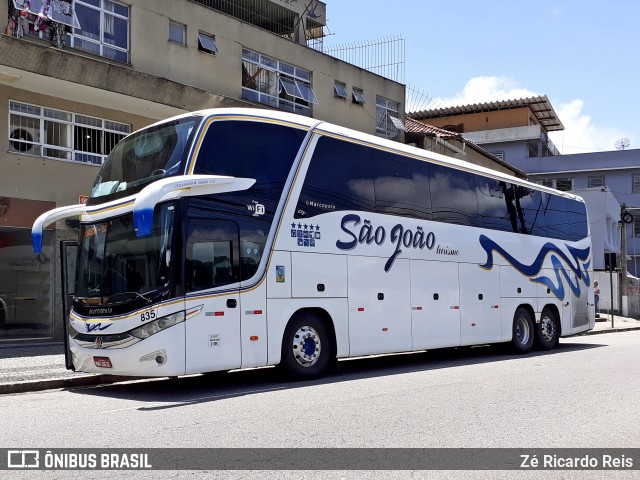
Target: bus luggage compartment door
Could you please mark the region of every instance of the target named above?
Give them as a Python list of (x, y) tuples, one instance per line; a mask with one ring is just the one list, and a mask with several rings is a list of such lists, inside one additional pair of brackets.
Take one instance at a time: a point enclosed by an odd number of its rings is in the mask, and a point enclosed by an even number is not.
[(384, 269), (387, 258), (352, 256), (348, 256), (349, 326), (350, 352), (351, 356), (379, 353), (410, 351), (412, 346), (411, 336), (410, 283), (409, 259), (397, 259), (387, 273)]
[(413, 350), (458, 346), (460, 342), (460, 301), (458, 271), (458, 264), (453, 262), (442, 262), (411, 260), (411, 297)]
[(499, 269), (484, 270), (477, 264), (460, 263), (459, 267), (460, 289), (461, 337), (461, 345), (471, 345), (497, 342), (501, 342), (500, 293), (500, 278)]

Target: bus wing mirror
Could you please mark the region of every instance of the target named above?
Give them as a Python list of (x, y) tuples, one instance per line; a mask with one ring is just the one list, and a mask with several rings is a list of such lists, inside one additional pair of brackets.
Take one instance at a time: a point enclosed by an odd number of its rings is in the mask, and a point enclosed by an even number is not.
[(196, 196), (235, 191), (240, 191), (248, 189), (255, 183), (255, 179), (212, 175), (183, 175), (159, 180), (145, 187), (136, 197), (133, 208), (134, 226), (137, 237), (145, 237), (151, 235), (154, 208), (159, 203), (167, 200), (189, 196)]
[(86, 207), (83, 203), (82, 204), (74, 205), (57, 208), (44, 213), (37, 218), (34, 223), (32, 229), (32, 241), (34, 252), (39, 255), (42, 251), (42, 244), (43, 230), (51, 224), (59, 220), (82, 215), (86, 213)]

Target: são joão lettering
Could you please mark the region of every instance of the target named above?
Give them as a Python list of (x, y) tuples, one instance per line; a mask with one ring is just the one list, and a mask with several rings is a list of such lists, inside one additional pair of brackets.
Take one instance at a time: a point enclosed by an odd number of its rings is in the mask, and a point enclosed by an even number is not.
[[(351, 239), (347, 241), (338, 240), (335, 245), (341, 250), (352, 250), (359, 245), (366, 244), (368, 245), (375, 244), (379, 246), (383, 245), (387, 239), (395, 246), (395, 250), (385, 264), (385, 272), (389, 271), (398, 255), (402, 254), (403, 248), (423, 249), (426, 248), (430, 250), (434, 248), (436, 240), (434, 232), (425, 232), (421, 226), (418, 226), (415, 231), (399, 223), (392, 228), (389, 237), (387, 237), (386, 229), (382, 226), (375, 227), (370, 220), (366, 219), (362, 220), (360, 216), (355, 214), (348, 214), (343, 217), (341, 223), (341, 228)], [(362, 225), (357, 228), (362, 222)]]

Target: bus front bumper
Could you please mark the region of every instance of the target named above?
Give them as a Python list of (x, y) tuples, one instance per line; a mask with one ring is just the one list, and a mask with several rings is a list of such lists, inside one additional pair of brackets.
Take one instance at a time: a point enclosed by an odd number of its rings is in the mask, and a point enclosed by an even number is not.
[(153, 377), (178, 376), (185, 374), (185, 333), (184, 324), (179, 324), (155, 334), (132, 345), (121, 348), (99, 348), (98, 346), (101, 342), (97, 339), (95, 348), (89, 348), (82, 346), (71, 337), (69, 337), (69, 345), (75, 370), (81, 372), (130, 376)]

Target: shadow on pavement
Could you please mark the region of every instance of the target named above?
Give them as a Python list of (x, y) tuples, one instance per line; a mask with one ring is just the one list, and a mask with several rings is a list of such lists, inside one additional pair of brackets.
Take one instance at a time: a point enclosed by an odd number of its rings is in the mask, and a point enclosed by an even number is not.
[(343, 360), (339, 362), (339, 371), (317, 380), (301, 381), (290, 381), (283, 377), (279, 368), (269, 367), (228, 372), (223, 372), (174, 378), (142, 379), (138, 381), (85, 388), (71, 388), (70, 393), (82, 395), (90, 395), (148, 402), (149, 406), (134, 407), (139, 411), (156, 411), (273, 391), (411, 373), (472, 365), (545, 357), (568, 352), (604, 347), (599, 344), (561, 343), (556, 349), (546, 352), (535, 351), (523, 356), (506, 353), (503, 345), (452, 348), (404, 354), (396, 354)]

